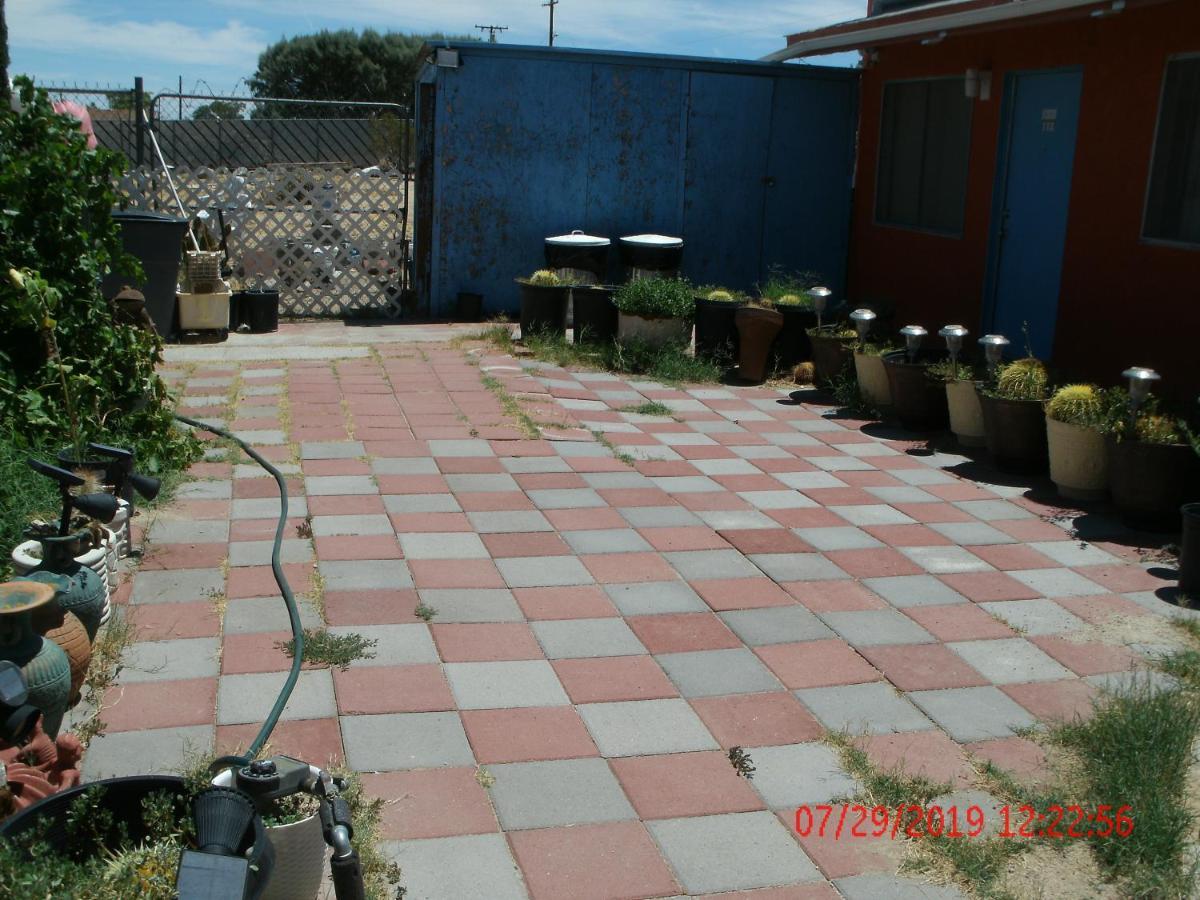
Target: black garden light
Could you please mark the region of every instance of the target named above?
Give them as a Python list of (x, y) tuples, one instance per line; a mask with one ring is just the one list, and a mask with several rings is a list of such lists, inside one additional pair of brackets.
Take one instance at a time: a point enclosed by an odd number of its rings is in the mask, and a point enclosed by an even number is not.
[(48, 464), (29, 457), (27, 464), (39, 473), (58, 482), (62, 503), (62, 510), (58, 532), (59, 537), (66, 537), (69, 532), (72, 511), (77, 511), (88, 517), (103, 523), (111, 522), (117, 513), (119, 505), (116, 497), (107, 493), (90, 493), (75, 495), (71, 494), (71, 488), (81, 486), (85, 483), (82, 477), (66, 470)]
[(142, 474), (134, 470), (134, 455), (131, 450), (95, 443), (89, 443), (88, 449), (112, 460), (106, 470), (105, 481), (113, 486), (115, 495), (124, 499), (132, 505), (134, 493), (148, 500), (154, 500), (161, 487), (160, 479)]

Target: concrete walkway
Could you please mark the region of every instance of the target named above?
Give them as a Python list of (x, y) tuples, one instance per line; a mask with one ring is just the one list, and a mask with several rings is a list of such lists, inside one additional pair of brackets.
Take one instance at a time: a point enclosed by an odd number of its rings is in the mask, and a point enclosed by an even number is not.
[[(796, 838), (791, 826), (796, 807), (851, 795), (856, 787), (822, 737), (826, 728), (850, 731), (876, 763), (968, 788), (982, 760), (1036, 779), (1044, 758), (1021, 729), (1086, 710), (1097, 691), (1120, 684), (1163, 633), (1165, 580), (1139, 560), (1134, 538), (1095, 514), (1077, 524), (1117, 540), (1088, 542), (1072, 536), (1066, 513), (1028, 498), (1028, 485), (963, 479), (969, 460), (929, 451), (877, 425), (829, 417), (830, 410), (769, 389), (708, 386), (686, 390), (599, 373), (574, 372), (436, 343), (447, 330), (358, 329), (344, 341), (286, 324), (273, 339), (171, 349), (168, 374), (182, 388), (182, 412), (222, 421), (284, 465), (292, 497), (284, 563), (310, 624), (376, 639), (375, 655), (341, 671), (305, 670), (271, 747), (315, 761), (344, 758), (387, 803), (385, 832), (411, 898), (640, 897), (725, 894), (757, 898), (956, 897), (959, 891), (895, 876), (900, 847), (886, 840)], [(284, 678), (286, 619), (267, 565), (278, 506), (273, 482), (255, 466), (213, 459), (199, 464), (175, 504), (148, 523), (148, 553), (125, 598), (139, 633), (85, 764), (89, 777), (176, 768), (186, 748), (232, 750), (251, 740)], [(497, 383), (544, 432), (532, 440), (484, 379)], [(741, 779), (726, 754), (744, 747), (757, 771)], [(650, 400), (671, 408), (671, 417), (623, 411)], [(414, 614), (420, 603), (434, 611), (428, 624)]]

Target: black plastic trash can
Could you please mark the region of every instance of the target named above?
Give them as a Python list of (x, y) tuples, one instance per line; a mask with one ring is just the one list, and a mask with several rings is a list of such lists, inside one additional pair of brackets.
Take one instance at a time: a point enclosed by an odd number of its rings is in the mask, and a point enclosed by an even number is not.
[(242, 291), (239, 301), (239, 324), (247, 324), (250, 332), (256, 334), (275, 332), (278, 328), (280, 294), (278, 290), (263, 289)]
[[(140, 284), (135, 285), (145, 296), (145, 306), (160, 336), (169, 337), (175, 332), (175, 303), (182, 252), (181, 247), (188, 228), (188, 220), (169, 215), (137, 210), (114, 210), (111, 215), (120, 224), (124, 251), (140, 259), (146, 279)], [(102, 280), (102, 292), (105, 298), (111, 298), (134, 279), (119, 273), (110, 273)]]

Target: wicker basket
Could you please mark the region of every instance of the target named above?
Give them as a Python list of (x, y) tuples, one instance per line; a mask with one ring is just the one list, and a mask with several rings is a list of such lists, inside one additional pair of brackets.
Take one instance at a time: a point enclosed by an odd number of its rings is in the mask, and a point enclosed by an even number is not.
[(187, 251), (186, 255), (188, 279), (194, 284), (199, 281), (210, 281), (220, 278), (220, 262), (222, 254), (218, 251)]

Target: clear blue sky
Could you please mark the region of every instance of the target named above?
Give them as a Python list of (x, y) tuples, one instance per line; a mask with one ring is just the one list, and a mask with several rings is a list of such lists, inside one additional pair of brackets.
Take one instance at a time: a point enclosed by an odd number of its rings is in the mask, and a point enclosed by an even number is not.
[[(12, 74), (33, 74), (38, 81), (57, 84), (84, 82), (126, 87), (135, 75), (144, 75), (148, 91), (174, 90), (181, 74), (187, 93), (207, 84), (217, 92), (229, 91), (255, 70), (258, 53), (280, 37), (338, 28), (479, 34), (472, 26), (487, 24), (507, 25), (511, 29), (500, 36), (504, 43), (543, 44), (547, 36), (547, 11), (535, 0), (185, 0), (6, 0)], [(785, 34), (865, 15), (865, 0), (563, 0), (556, 9), (556, 43), (563, 46), (753, 59), (784, 46)], [(827, 64), (854, 65), (857, 54), (842, 54), (818, 60)]]

